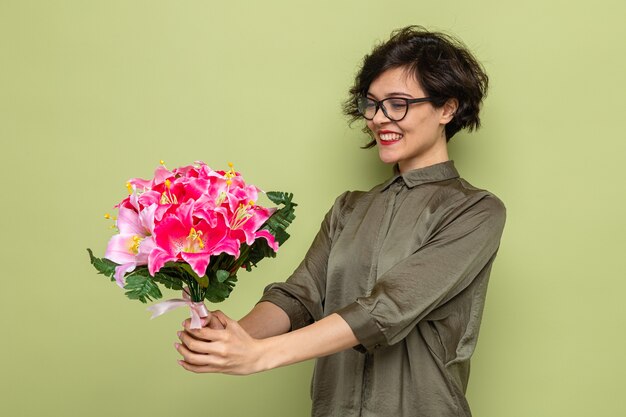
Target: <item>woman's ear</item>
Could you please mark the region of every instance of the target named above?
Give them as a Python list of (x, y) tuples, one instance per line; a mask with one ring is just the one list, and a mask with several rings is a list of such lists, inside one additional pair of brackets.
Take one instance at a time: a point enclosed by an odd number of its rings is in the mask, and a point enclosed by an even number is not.
[(440, 122), (442, 124), (446, 124), (450, 122), (453, 118), (458, 108), (458, 100), (455, 98), (451, 98), (446, 101), (442, 107), (442, 110)]

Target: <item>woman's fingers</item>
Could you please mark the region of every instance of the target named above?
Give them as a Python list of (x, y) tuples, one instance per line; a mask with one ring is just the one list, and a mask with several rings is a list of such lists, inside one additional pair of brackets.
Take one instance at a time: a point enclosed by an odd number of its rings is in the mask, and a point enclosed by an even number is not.
[(191, 351), (196, 353), (207, 354), (211, 353), (211, 346), (208, 342), (194, 337), (187, 332), (178, 332), (177, 334), (180, 340), (185, 347)]
[(182, 360), (179, 360), (178, 363), (185, 369), (192, 372), (197, 373), (214, 373), (219, 372), (219, 369), (209, 366), (199, 366), (190, 364)]
[(218, 319), (213, 315), (211, 315), (211, 318), (208, 323), (209, 324), (205, 324), (205, 327), (209, 327), (209, 328), (218, 330), (222, 330), (225, 328), (223, 324), (221, 323), (219, 319)]
[(207, 327), (203, 327), (199, 329), (193, 329), (189, 328), (189, 322), (185, 321), (184, 324), (184, 328), (185, 332), (191, 335), (196, 339), (207, 341), (213, 341), (224, 340), (227, 336), (226, 329), (214, 329)]
[(217, 310), (212, 312), (212, 317), (218, 319), (220, 323), (225, 327), (232, 322), (234, 321), (227, 316), (220, 310)]
[(242, 375), (258, 372), (264, 367), (261, 361), (262, 350), (258, 341), (250, 336), (237, 322), (218, 310), (212, 313), (212, 320), (217, 320), (225, 329), (216, 329), (208, 327), (203, 327), (199, 329), (189, 329), (189, 319), (183, 323), (185, 331), (179, 332), (178, 335), (182, 343), (175, 345), (177, 350), (183, 357), (183, 361), (178, 363), (185, 368), (193, 372), (215, 372)]
[(228, 331), (225, 335), (232, 335), (244, 341), (248, 341), (252, 339), (250, 335), (241, 327), (237, 321), (232, 319), (224, 314), (222, 311), (216, 310), (212, 315), (221, 322), (225, 327)]
[[(224, 329), (224, 324), (215, 316), (214, 312), (209, 312), (209, 314), (207, 317), (201, 318), (201, 323), (202, 327), (207, 327), (213, 329)], [(183, 321), (183, 327), (189, 328), (191, 321), (191, 317)]]
[(184, 361), (190, 364), (195, 365), (200, 365), (205, 366), (211, 363), (209, 356), (210, 355), (198, 353), (190, 351), (184, 344), (180, 343), (175, 343), (175, 348), (182, 356)]

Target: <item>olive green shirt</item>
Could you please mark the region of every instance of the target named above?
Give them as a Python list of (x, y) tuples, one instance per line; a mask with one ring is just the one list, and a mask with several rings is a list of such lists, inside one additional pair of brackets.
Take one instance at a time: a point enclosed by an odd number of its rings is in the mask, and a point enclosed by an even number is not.
[(452, 160), (399, 174), (396, 166), (392, 178), (368, 191), (346, 192), (339, 196), (326, 216), (305, 258), (286, 282), (270, 284), (260, 300), (271, 302), (283, 309), (291, 319), (291, 330), (303, 327), (336, 312), (349, 324), (360, 344), (354, 348), (317, 359), (311, 386), (314, 417), (389, 417), (416, 416), (433, 417), (472, 416), (465, 397), (468, 381), (471, 357), (476, 345), (491, 267), (497, 252), (505, 221), (505, 206), (494, 194), (474, 187), (459, 176)]

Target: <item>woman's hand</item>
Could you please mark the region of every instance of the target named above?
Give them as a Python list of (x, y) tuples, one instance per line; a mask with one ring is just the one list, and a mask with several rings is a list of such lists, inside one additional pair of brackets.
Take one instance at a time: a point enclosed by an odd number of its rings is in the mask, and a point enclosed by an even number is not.
[(261, 340), (252, 338), (236, 321), (231, 319), (219, 310), (212, 312), (208, 323), (209, 327), (204, 327), (200, 329), (190, 329), (190, 319), (183, 322), (184, 331), (178, 332), (178, 337), (182, 343), (176, 343), (175, 348), (184, 358), (178, 362), (182, 367), (190, 371), (198, 373), (221, 373), (235, 375), (247, 375), (265, 370), (262, 360), (263, 352)]
[[(202, 325), (203, 327), (207, 327), (211, 329), (220, 329), (218, 330), (224, 329), (224, 326), (220, 320), (216, 317), (215, 312), (209, 312), (209, 316), (206, 317), (201, 319), (202, 321)], [(183, 322), (183, 327), (187, 322), (187, 326), (189, 325), (190, 321), (190, 319)]]
[(334, 313), (308, 326), (286, 333), (261, 339), (252, 338), (237, 321), (229, 318), (220, 311), (215, 311), (209, 319), (209, 323), (216, 319), (224, 329), (205, 327), (198, 329), (190, 329), (190, 319), (183, 323), (184, 331), (177, 333), (182, 343), (176, 343), (175, 347), (184, 358), (178, 363), (189, 371), (200, 373), (222, 373), (236, 375), (246, 375), (336, 353), (359, 344), (359, 341), (346, 321), (339, 314)]

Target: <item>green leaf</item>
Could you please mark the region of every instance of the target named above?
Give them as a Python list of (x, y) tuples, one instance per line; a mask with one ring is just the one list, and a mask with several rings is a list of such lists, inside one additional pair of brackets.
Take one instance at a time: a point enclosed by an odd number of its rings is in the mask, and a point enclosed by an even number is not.
[(164, 270), (162, 267), (161, 271), (157, 272), (153, 278), (152, 278), (155, 282), (163, 284), (167, 288), (174, 290), (182, 290), (184, 281), (174, 276), (169, 275), (165, 272), (160, 272)]
[(193, 278), (199, 283), (202, 288), (204, 288), (208, 287), (209, 283), (209, 278), (205, 275), (206, 276), (199, 277), (196, 275), (194, 275)]
[(216, 272), (216, 277), (218, 281), (218, 282), (222, 283), (227, 280), (230, 276), (230, 274), (229, 272), (222, 269), (221, 269)]
[(125, 294), (131, 299), (137, 299), (143, 303), (157, 299), (162, 298), (162, 294), (155, 282), (151, 278), (146, 269), (141, 269), (126, 276), (126, 285), (123, 287), (128, 290)]
[(87, 248), (89, 255), (91, 264), (95, 267), (99, 274), (102, 274), (108, 277), (110, 277), (111, 281), (115, 281), (114, 275), (115, 273), (115, 268), (119, 265), (105, 258), (96, 258), (93, 254), (91, 249)]
[(244, 265), (249, 272), (252, 266), (256, 266), (258, 262), (264, 258), (269, 257), (276, 257), (276, 253), (274, 251), (269, 245), (265, 239), (261, 238), (256, 240), (250, 248), (250, 250), (248, 258), (248, 262)]
[(282, 204), (286, 206), (290, 204), (298, 205), (294, 203), (292, 203), (293, 193), (289, 193), (273, 191), (270, 191), (266, 193), (267, 196), (273, 203), (278, 204)]
[(276, 211), (264, 224), (262, 228), (269, 230), (274, 235), (276, 240), (279, 245), (282, 245), (290, 236), (285, 230), (293, 221), (295, 218), (295, 207), (298, 205), (292, 201), (293, 193), (277, 192), (271, 191), (266, 193), (269, 199), (276, 204), (283, 204), (284, 206)]
[(234, 287), (237, 280), (236, 275), (232, 275), (227, 278), (224, 282), (219, 282), (216, 276), (210, 277), (210, 283), (205, 294), (205, 299), (212, 303), (218, 303), (223, 301), (228, 298)]
[(209, 278), (205, 275), (201, 277), (196, 274), (188, 263), (180, 263), (180, 267), (184, 269), (187, 273), (195, 279), (202, 288), (204, 288), (208, 287), (209, 283)]
[[(293, 193), (277, 192), (271, 191), (266, 193), (269, 199), (276, 204), (283, 204), (283, 207), (275, 211), (265, 223), (260, 228), (269, 231), (274, 237), (279, 246), (283, 244), (290, 236), (285, 229), (292, 223), (295, 218), (295, 207), (298, 205), (292, 201)], [(260, 262), (263, 258), (276, 256), (276, 254), (264, 238), (258, 238), (250, 247), (248, 258), (242, 265), (249, 271)]]

